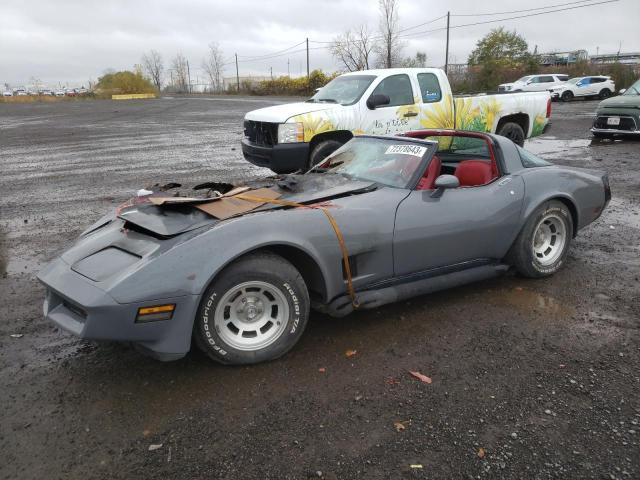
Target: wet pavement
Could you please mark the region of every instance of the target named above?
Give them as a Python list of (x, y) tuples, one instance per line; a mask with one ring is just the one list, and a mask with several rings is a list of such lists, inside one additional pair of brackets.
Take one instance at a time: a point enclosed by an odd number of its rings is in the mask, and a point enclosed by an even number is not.
[[(250, 367), (219, 367), (196, 352), (177, 362), (162, 364), (140, 355), (127, 345), (84, 343), (58, 330), (41, 318), (43, 290), (35, 279), (36, 271), (98, 217), (147, 185), (172, 181), (193, 183), (212, 179), (239, 180), (267, 173), (243, 161), (239, 146), (244, 112), (285, 99), (231, 98), (202, 99), (169, 98), (118, 103), (107, 101), (20, 105), (0, 104), (0, 401), (0, 478), (177, 478), (599, 478), (640, 478), (640, 141), (592, 141), (588, 130), (597, 102), (554, 104), (553, 123), (544, 136), (527, 142), (527, 148), (556, 163), (607, 170), (614, 196), (602, 218), (578, 234), (564, 269), (551, 278), (533, 282), (513, 275), (337, 319), (314, 313), (300, 345), (279, 361)], [(422, 384), (406, 374), (415, 369), (433, 378), (433, 384)]]

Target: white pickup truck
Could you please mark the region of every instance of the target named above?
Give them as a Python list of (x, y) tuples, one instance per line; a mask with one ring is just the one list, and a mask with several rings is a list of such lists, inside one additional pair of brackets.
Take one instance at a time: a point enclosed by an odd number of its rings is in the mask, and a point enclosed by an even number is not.
[(548, 123), (551, 111), (550, 92), (507, 93), (494, 95), (454, 96), (445, 73), (441, 69), (427, 68), (399, 68), (353, 72), (342, 75), (329, 82), (307, 101), (280, 105), (255, 110), (246, 114), (244, 121), (243, 155), (250, 163), (269, 168), (277, 173), (286, 173), (312, 167), (355, 135), (362, 134), (389, 135), (424, 129), (455, 129), (499, 133), (522, 145), (526, 138), (541, 134)]

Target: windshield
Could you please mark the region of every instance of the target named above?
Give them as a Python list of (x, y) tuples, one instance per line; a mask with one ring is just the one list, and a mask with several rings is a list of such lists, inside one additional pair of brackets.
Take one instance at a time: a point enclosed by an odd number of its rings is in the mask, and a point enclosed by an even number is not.
[(530, 76), (525, 76), (521, 78), (516, 81), (517, 82), (525, 83), (527, 81), (531, 78), (533, 78)]
[(344, 105), (351, 105), (357, 102), (362, 96), (365, 91), (376, 77), (373, 75), (344, 75), (336, 78), (322, 88), (312, 97), (307, 101), (312, 102), (317, 102), (338, 103)]
[(323, 171), (347, 175), (358, 179), (371, 181), (392, 187), (403, 188), (408, 188), (409, 184), (415, 177), (418, 171), (422, 171), (425, 158), (429, 157), (428, 152), (433, 149), (431, 144), (426, 142), (396, 138), (385, 138), (363, 137), (354, 138), (337, 150), (311, 171)]
[(577, 78), (572, 78), (567, 81), (567, 83), (570, 83), (575, 84), (584, 78), (585, 77), (575, 77)]
[(640, 95), (640, 80), (638, 80), (626, 90), (623, 94), (624, 95)]

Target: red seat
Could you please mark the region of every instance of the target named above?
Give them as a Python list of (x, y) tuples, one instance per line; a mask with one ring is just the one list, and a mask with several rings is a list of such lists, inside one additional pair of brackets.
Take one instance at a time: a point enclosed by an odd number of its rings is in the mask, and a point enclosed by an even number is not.
[(460, 186), (477, 186), (484, 185), (492, 181), (498, 175), (494, 175), (490, 161), (476, 160), (467, 160), (459, 163), (455, 171), (455, 175), (458, 179), (460, 183)]
[(428, 167), (425, 172), (423, 176), (419, 181), (417, 185), (416, 190), (430, 190), (435, 188), (434, 184), (437, 177), (439, 176), (441, 168), (441, 161), (438, 157), (434, 155), (431, 160)]

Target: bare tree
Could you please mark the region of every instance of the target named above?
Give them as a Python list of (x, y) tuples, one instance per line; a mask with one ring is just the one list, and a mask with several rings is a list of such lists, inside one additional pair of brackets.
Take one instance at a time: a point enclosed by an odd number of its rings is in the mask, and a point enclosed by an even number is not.
[(415, 68), (417, 67), (422, 68), (427, 66), (427, 57), (426, 53), (418, 51), (414, 57), (407, 57), (401, 62), (401, 66), (407, 68)]
[(380, 59), (380, 64), (385, 68), (392, 68), (401, 57), (401, 53), (403, 45), (399, 37), (398, 26), (398, 0), (379, 0), (380, 19), (379, 28), (381, 41), (377, 46), (377, 52)]
[(366, 69), (370, 68), (370, 62), (371, 54), (374, 48), (372, 38), (366, 25), (362, 25), (354, 30), (349, 30), (337, 37), (330, 46), (330, 50), (332, 54), (337, 60), (343, 64), (348, 71), (354, 71)]
[(213, 42), (208, 45), (208, 56), (203, 60), (202, 67), (209, 77), (212, 89), (217, 92), (221, 90), (221, 76), (224, 62), (223, 57), (223, 52), (217, 42)]
[(160, 53), (155, 50), (150, 50), (149, 52), (144, 54), (141, 60), (143, 69), (159, 91), (161, 89), (164, 71), (163, 61)]
[(174, 87), (180, 92), (186, 92), (188, 88), (188, 69), (186, 57), (180, 52), (178, 52), (172, 61), (172, 69), (174, 73), (173, 77)]

